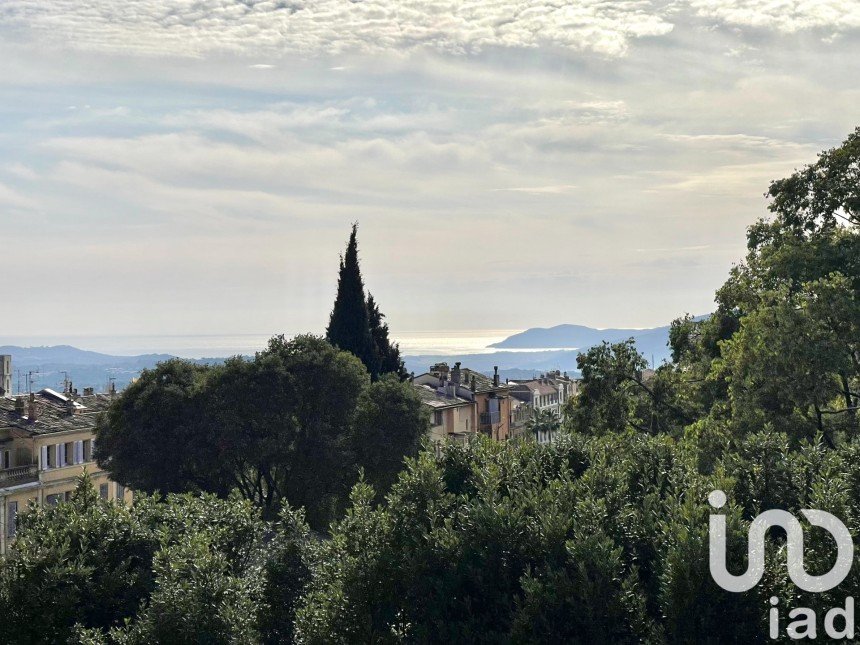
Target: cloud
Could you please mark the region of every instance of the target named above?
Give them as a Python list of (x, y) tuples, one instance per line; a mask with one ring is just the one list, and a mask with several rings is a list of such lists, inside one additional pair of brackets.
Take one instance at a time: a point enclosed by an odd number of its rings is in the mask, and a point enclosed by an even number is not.
[(523, 187), (501, 188), (493, 189), (499, 191), (514, 192), (518, 192), (537, 195), (555, 195), (568, 193), (577, 188), (573, 185), (550, 185), (546, 186)]
[(30, 167), (19, 162), (13, 162), (0, 166), (0, 170), (4, 171), (9, 174), (19, 179), (22, 179), (30, 181), (35, 180), (39, 177), (38, 173)]
[(0, 205), (16, 209), (28, 210), (36, 207), (36, 201), (20, 193), (11, 187), (0, 183)]
[(511, 48), (558, 47), (578, 51), (590, 51), (609, 57), (624, 55), (632, 38), (664, 35), (673, 29), (650, 0), (580, 0), (575, 3), (501, 1), (489, 3), (452, 3), (446, 0), (370, 0), (355, 2), (348, 0), (267, 0), (263, 1), (215, 0), (144, 0), (131, 3), (97, 0), (83, 3), (78, 0), (5, 0), (0, 7), (0, 23), (25, 31), (32, 31), (56, 43), (89, 50), (139, 54), (199, 57), (218, 52), (316, 55), (352, 52), (406, 51), (423, 48), (451, 54), (469, 54), (493, 47)]
[[(40, 230), (40, 275), (57, 276), (92, 262), (104, 299), (82, 302), (60, 323), (162, 331), (164, 319), (205, 330), (323, 329), (336, 281), (336, 264), (351, 222), (360, 221), (364, 276), (396, 329), (530, 326), (545, 318), (617, 326), (663, 322), (686, 310), (707, 311), (730, 265), (744, 255), (744, 227), (766, 213), (766, 186), (840, 141), (856, 125), (860, 40), (844, 26), (790, 34), (777, 22), (747, 29), (722, 9), (697, 1), (528, 3), (344, 2), (293, 3), (216, 0), (128, 3), (6, 0), (0, 3), (0, 76), (7, 100), (0, 116), (0, 220), (26, 223), (11, 226), (14, 280), (30, 279), (28, 231)], [(129, 305), (130, 319), (115, 316), (114, 298), (146, 293), (146, 312)], [(51, 321), (51, 305), (63, 296), (61, 280), (35, 317)], [(843, 35), (829, 45), (821, 37), (840, 28)], [(100, 254), (111, 254), (112, 272), (104, 272)]]
[(839, 31), (860, 28), (860, 3), (854, 0), (687, 0), (692, 8), (697, 11), (700, 15), (732, 25), (771, 29), (787, 33), (793, 33), (804, 30), (819, 28)]

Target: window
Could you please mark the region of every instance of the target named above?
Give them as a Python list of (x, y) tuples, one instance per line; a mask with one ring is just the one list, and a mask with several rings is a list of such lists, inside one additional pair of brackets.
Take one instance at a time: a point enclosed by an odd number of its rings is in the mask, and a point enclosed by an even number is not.
[(120, 484), (116, 484), (116, 499), (119, 501), (124, 500), (125, 496), (125, 488), (124, 486)]
[(84, 462), (84, 441), (75, 441), (73, 445), (74, 445), (74, 464), (80, 464)]
[(11, 452), (7, 450), (2, 452), (2, 468), (7, 469), (11, 468)]
[(56, 493), (58, 494), (53, 494), (46, 496), (45, 501), (46, 505), (50, 506), (54, 506), (58, 505), (62, 501), (64, 501), (64, 493)]
[(53, 463), (54, 451), (52, 450), (52, 446), (40, 446), (40, 458), (41, 466), (42, 470), (48, 470), (53, 467)]
[(435, 426), (439, 426), (443, 424), (443, 415), (442, 411), (433, 411), (433, 415), (432, 424)]
[(16, 534), (17, 525), (18, 503), (13, 501), (7, 503), (7, 511), (6, 534), (7, 538), (14, 538)]
[(75, 448), (76, 442), (69, 442), (64, 444), (63, 445), (63, 456), (65, 465), (72, 465), (76, 463), (75, 454)]
[(99, 486), (99, 494), (101, 498), (102, 499), (107, 500), (108, 498), (108, 485), (109, 484), (105, 483)]
[(83, 440), (83, 461), (86, 462), (92, 461), (92, 440)]

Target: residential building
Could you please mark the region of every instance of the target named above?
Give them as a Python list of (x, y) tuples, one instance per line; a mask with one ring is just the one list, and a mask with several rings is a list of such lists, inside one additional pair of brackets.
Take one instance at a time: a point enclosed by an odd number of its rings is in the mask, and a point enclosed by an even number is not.
[[(522, 437), (525, 433), (525, 425), (535, 411), (548, 412), (557, 418), (560, 422), (564, 420), (564, 408), (567, 402), (576, 395), (578, 389), (576, 380), (569, 377), (566, 372), (554, 371), (546, 374), (541, 374), (539, 378), (526, 381), (509, 382), (510, 394), (518, 402), (514, 405), (510, 424), (512, 437)], [(548, 443), (552, 441), (552, 436), (548, 433), (544, 433), (536, 439), (542, 443)]]
[(464, 438), (470, 434), (481, 433), (498, 440), (508, 440), (510, 433), (509, 421), (511, 409), (510, 404), (509, 387), (505, 384), (500, 384), (497, 367), (493, 377), (462, 367), (458, 361), (451, 369), (446, 362), (433, 365), (427, 373), (412, 377), (412, 382), (431, 412), (432, 435), (435, 440), (441, 440), (453, 434), (457, 438)]
[(511, 410), (509, 418), (509, 439), (516, 441), (522, 440), (530, 437), (526, 427), (529, 420), (533, 415), (533, 409), (530, 404), (511, 395)]
[(104, 499), (131, 501), (132, 495), (130, 491), (110, 480), (94, 461), (94, 430), (98, 414), (108, 407), (111, 395), (92, 394), (91, 390), (81, 397), (72, 392), (63, 394), (50, 389), (44, 389), (36, 393), (12, 398), (8, 394), (0, 397), (0, 554), (4, 554), (15, 537), (18, 513), (25, 512), (31, 502), (39, 504), (55, 504), (66, 499), (76, 486), (76, 480), (85, 469), (90, 475), (96, 489)]
[(441, 442), (448, 439), (460, 442), (466, 441), (468, 437), (475, 434), (475, 424), (472, 400), (457, 396), (453, 387), (437, 388), (427, 384), (421, 384), (415, 383), (414, 386), (424, 405), (428, 408), (430, 416), (430, 437), (433, 442)]
[(577, 382), (565, 373), (554, 371), (547, 374), (541, 374), (539, 378), (526, 381), (509, 382), (511, 395), (521, 401), (529, 404), (533, 410), (550, 411), (561, 420), (563, 420), (565, 404), (577, 394)]
[[(428, 372), (412, 377), (412, 382), (431, 414), (431, 436), (435, 442), (450, 438), (462, 440), (479, 432), (499, 441), (518, 440), (529, 437), (525, 427), (536, 410), (549, 412), (561, 421), (564, 415), (564, 406), (577, 392), (577, 382), (566, 374), (555, 370), (530, 381), (500, 383), (497, 366), (492, 377), (461, 366), (459, 361), (452, 367), (443, 362), (430, 367)], [(538, 441), (551, 442), (552, 436), (539, 436)]]

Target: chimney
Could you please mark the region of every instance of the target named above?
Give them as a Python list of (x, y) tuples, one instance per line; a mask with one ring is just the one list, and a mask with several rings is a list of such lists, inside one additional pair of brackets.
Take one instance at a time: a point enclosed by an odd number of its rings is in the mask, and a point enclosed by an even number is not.
[(461, 362), (456, 362), (451, 372), (451, 382), (455, 384), (455, 385), (459, 385), (461, 380), (461, 372), (460, 368)]
[(17, 396), (15, 399), (15, 410), (16, 414), (20, 417), (24, 417), (26, 407), (24, 399), (22, 396)]
[(472, 375), (470, 384), (470, 388), (472, 392), (476, 392), (476, 376)]
[(494, 370), (493, 383), (494, 387), (498, 387), (500, 383), (500, 379), (498, 371), (498, 366), (494, 366)]
[(430, 372), (438, 377), (448, 374), (449, 368), (446, 362), (441, 362), (435, 364), (430, 367)]
[(35, 423), (37, 419), (37, 412), (35, 398), (35, 394), (31, 392), (29, 396), (28, 417), (28, 421), (31, 423)]

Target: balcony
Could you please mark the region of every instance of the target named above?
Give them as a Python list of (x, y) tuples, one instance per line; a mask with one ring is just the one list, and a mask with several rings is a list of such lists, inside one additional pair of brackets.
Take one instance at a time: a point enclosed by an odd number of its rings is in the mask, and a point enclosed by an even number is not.
[(29, 464), (31, 465), (20, 466), (4, 470), (0, 470), (0, 488), (10, 487), (38, 480), (38, 468), (37, 464)]

